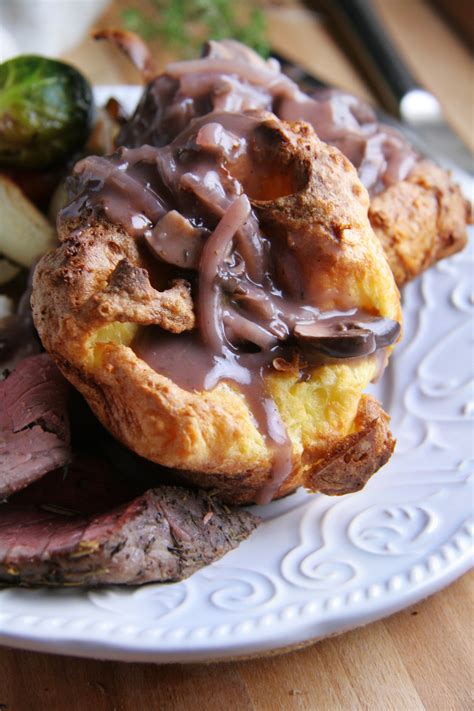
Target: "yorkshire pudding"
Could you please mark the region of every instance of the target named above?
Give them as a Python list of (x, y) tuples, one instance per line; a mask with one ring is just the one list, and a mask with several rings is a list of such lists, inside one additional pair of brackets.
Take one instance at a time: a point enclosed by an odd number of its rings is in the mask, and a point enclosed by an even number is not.
[(123, 443), (145, 458), (180, 471), (182, 479), (216, 491), (223, 500), (240, 503), (263, 502), (285, 495), (301, 485), (332, 495), (358, 490), (389, 457), (394, 446), (382, 408), (361, 391), (379, 374), (400, 331), (401, 314), (398, 290), (382, 249), (368, 221), (369, 197), (354, 168), (338, 149), (322, 143), (307, 123), (286, 124), (271, 114), (216, 113), (196, 119), (167, 147), (122, 148), (109, 158), (89, 157), (76, 164), (71, 201), (59, 217), (60, 246), (43, 257), (36, 270), (32, 301), (34, 318), (41, 340), (66, 377), (81, 391), (102, 423)]
[(197, 116), (213, 111), (242, 111), (259, 109), (272, 111), (281, 119), (289, 121), (306, 121), (312, 125), (321, 140), (339, 148), (358, 170), (359, 177), (371, 197), (369, 220), (385, 251), (398, 285), (402, 285), (436, 262), (462, 249), (467, 241), (466, 224), (470, 219), (470, 208), (450, 174), (430, 161), (423, 159), (396, 129), (378, 122), (372, 108), (358, 97), (333, 89), (320, 89), (308, 95), (281, 71), (275, 58), (265, 61), (249, 48), (233, 40), (208, 42), (203, 58), (195, 60), (176, 62), (167, 66), (164, 73), (150, 81), (133, 116), (122, 128), (118, 143), (132, 147), (144, 143), (163, 145), (169, 142)]

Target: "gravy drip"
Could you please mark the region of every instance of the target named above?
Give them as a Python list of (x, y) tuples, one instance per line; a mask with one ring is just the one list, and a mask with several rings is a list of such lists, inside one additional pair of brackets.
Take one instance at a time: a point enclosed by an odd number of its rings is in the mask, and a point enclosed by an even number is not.
[(352, 95), (333, 89), (320, 89), (310, 96), (299, 89), (296, 83), (280, 72), (280, 64), (274, 59), (265, 61), (250, 49), (232, 40), (208, 42), (205, 56), (200, 59), (169, 64), (166, 68), (166, 73), (157, 77), (148, 85), (133, 117), (121, 130), (119, 144), (137, 146), (147, 143), (157, 146), (166, 145), (184, 129), (193, 118), (215, 111), (240, 112), (254, 110), (273, 111), (279, 118), (290, 121), (306, 121), (313, 126), (320, 139), (339, 148), (358, 170), (361, 181), (372, 195), (407, 177), (419, 157), (402, 135), (390, 126), (379, 123), (373, 110), (366, 102)]
[[(256, 499), (260, 503), (267, 503), (292, 471), (292, 446), (277, 407), (266, 391), (265, 374), (272, 368), (300, 371), (301, 361), (313, 366), (323, 359), (366, 356), (394, 342), (400, 329), (395, 322), (370, 317), (355, 311), (321, 313), (320, 309), (289, 297), (277, 284), (270, 239), (264, 235), (244, 189), (245, 178), (252, 172), (251, 184), (264, 184), (271, 174), (268, 166), (261, 163), (268, 134), (258, 130), (264, 119), (251, 115), (222, 113), (196, 119), (171, 145), (159, 148), (146, 145), (137, 148), (122, 148), (108, 158), (91, 156), (77, 163), (72, 181), (73, 198), (60, 214), (59, 221), (80, 217), (84, 220), (105, 216), (111, 223), (123, 225), (130, 235), (146, 243), (155, 255), (169, 266), (170, 278), (184, 276), (192, 283), (199, 328), (180, 335), (172, 335), (156, 327), (142, 328), (132, 345), (138, 356), (158, 372), (170, 378), (186, 390), (210, 390), (222, 381), (236, 384), (248, 402), (257, 424), (273, 455), (271, 477)], [(277, 183), (285, 193), (299, 189), (288, 175)], [(279, 166), (269, 166), (277, 173)]]
[(254, 353), (240, 352), (226, 345), (219, 355), (202, 341), (197, 331), (174, 336), (155, 327), (143, 330), (133, 344), (136, 354), (155, 370), (188, 391), (212, 390), (220, 381), (236, 384), (245, 397), (258, 427), (272, 453), (272, 472), (269, 480), (256, 497), (256, 503), (265, 504), (272, 500), (274, 494), (292, 471), (292, 446), (284, 425), (274, 401), (265, 393), (265, 375), (271, 367), (273, 360), (284, 351), (276, 346), (273, 350)]

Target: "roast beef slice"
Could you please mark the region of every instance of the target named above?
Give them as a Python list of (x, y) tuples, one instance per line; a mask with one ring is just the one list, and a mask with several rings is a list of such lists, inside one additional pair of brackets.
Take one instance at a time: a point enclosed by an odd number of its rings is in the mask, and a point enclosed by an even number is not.
[(7, 378), (0, 382), (0, 498), (4, 498), (25, 487), (48, 472), (64, 465), (70, 460), (70, 436), (67, 412), (67, 383), (46, 353), (25, 358)]
[(154, 581), (167, 582), (182, 580), (200, 568), (218, 559), (248, 537), (258, 524), (256, 517), (242, 509), (225, 507), (203, 492), (186, 490), (178, 487), (162, 486), (148, 491), (130, 502), (122, 504), (111, 511), (97, 515), (78, 515), (73, 511), (50, 505), (35, 506), (15, 501), (0, 506), (0, 582), (19, 585), (79, 585), (94, 586), (107, 583), (130, 585)]

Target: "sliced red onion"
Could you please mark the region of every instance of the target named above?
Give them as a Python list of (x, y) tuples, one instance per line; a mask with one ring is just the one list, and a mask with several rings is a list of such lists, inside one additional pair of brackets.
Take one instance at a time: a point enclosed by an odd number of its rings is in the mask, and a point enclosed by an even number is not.
[(170, 76), (178, 79), (183, 76), (193, 74), (200, 74), (204, 72), (221, 74), (236, 75), (240, 78), (274, 91), (278, 88), (287, 90), (291, 89), (295, 85), (286, 76), (273, 71), (269, 68), (259, 67), (244, 63), (239, 63), (234, 60), (228, 59), (218, 59), (207, 58), (195, 60), (185, 61), (169, 63), (165, 68), (166, 74)]
[(213, 232), (204, 245), (200, 265), (199, 292), (198, 296), (200, 325), (204, 341), (218, 353), (222, 352), (225, 336), (220, 311), (220, 291), (217, 286), (217, 280), (219, 268), (229, 251), (235, 234), (248, 218), (251, 210), (250, 204), (246, 196), (242, 195), (234, 201), (226, 211)]
[(258, 317), (270, 320), (274, 319), (277, 315), (277, 309), (271, 297), (264, 288), (256, 285), (243, 282), (239, 291), (234, 292), (232, 296), (236, 301), (249, 311)]
[(239, 148), (240, 143), (240, 139), (225, 130), (221, 124), (217, 123), (210, 123), (203, 126), (199, 131), (196, 140), (196, 144), (202, 149), (210, 151), (218, 151), (227, 157), (231, 156), (232, 152)]
[(254, 215), (251, 215), (246, 225), (242, 226), (237, 236), (237, 241), (240, 252), (245, 262), (247, 271), (251, 279), (257, 282), (261, 282), (265, 278), (264, 248), (257, 219)]
[(237, 342), (250, 342), (257, 346), (262, 350), (268, 350), (277, 344), (278, 339), (262, 326), (238, 313), (233, 309), (229, 309), (224, 315), (223, 319), (225, 326), (229, 328), (232, 335), (232, 341)]
[[(97, 189), (102, 190), (105, 182), (109, 191), (114, 190), (121, 194), (124, 198), (104, 202), (104, 208), (111, 221), (125, 226), (132, 234), (142, 231), (134, 226), (133, 219), (136, 214), (145, 216), (153, 225), (166, 211), (163, 201), (139, 179), (126, 172), (127, 162), (116, 164), (111, 159), (97, 156), (90, 156), (80, 161), (75, 167), (74, 174), (81, 177), (85, 184), (86, 189), (90, 189), (94, 192), (87, 183), (89, 175), (91, 180), (97, 184)], [(63, 212), (67, 215), (68, 205)], [(144, 230), (148, 225), (142, 224)]]
[(204, 176), (194, 173), (185, 173), (180, 180), (180, 187), (191, 190), (210, 212), (221, 216), (229, 205), (229, 200), (225, 192), (217, 172), (213, 170), (208, 170)]
[(272, 69), (275, 65), (276, 60), (272, 59), (265, 60), (256, 52), (245, 44), (233, 39), (223, 39), (221, 40), (210, 40), (205, 44), (202, 56), (203, 59), (228, 59), (240, 64), (241, 62), (266, 69)]

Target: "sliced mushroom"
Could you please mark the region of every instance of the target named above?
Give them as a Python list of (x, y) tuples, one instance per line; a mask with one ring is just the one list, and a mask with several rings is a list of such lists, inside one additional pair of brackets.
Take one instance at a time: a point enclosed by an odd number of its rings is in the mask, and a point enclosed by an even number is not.
[(150, 232), (145, 234), (145, 239), (156, 256), (168, 263), (186, 269), (197, 269), (199, 264), (205, 240), (210, 231), (194, 227), (185, 217), (175, 210), (171, 210), (162, 218)]
[(315, 323), (297, 324), (294, 330), (294, 335), (298, 343), (304, 350), (306, 355), (313, 351), (336, 358), (349, 358), (369, 355), (376, 350), (393, 344), (400, 333), (400, 323), (389, 319), (377, 318), (369, 320), (341, 320), (337, 319), (320, 320)]
[(365, 328), (369, 328), (375, 335), (377, 349), (389, 346), (395, 343), (400, 335), (401, 327), (400, 323), (394, 320), (383, 318), (378, 318), (368, 321), (361, 321), (360, 324)]
[(294, 331), (294, 335), (298, 343), (303, 348), (306, 355), (310, 355), (312, 351), (336, 358), (345, 358), (365, 356), (374, 352), (376, 348), (375, 336), (370, 330), (359, 326), (349, 327), (342, 322), (326, 325), (320, 322), (310, 324), (296, 324)]

